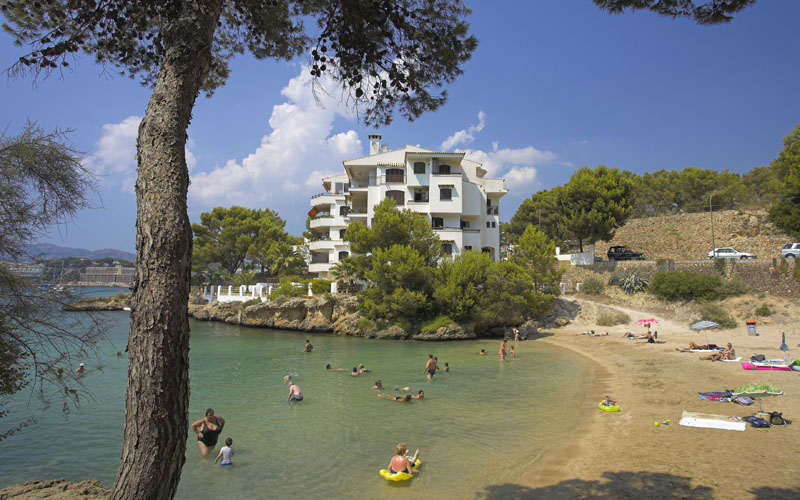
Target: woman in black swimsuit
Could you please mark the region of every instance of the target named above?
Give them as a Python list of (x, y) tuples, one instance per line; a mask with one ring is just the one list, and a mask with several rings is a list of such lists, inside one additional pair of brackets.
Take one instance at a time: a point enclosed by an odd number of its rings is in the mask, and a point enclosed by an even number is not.
[(203, 456), (207, 455), (211, 449), (215, 447), (219, 436), (225, 424), (225, 420), (221, 417), (214, 416), (214, 409), (209, 408), (206, 412), (205, 417), (195, 422), (191, 425), (192, 430), (198, 435), (198, 444)]

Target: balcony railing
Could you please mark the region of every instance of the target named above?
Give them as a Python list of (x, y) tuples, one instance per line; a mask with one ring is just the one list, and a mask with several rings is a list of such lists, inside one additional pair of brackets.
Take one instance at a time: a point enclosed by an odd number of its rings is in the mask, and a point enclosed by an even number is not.
[(499, 207), (487, 207), (487, 215), (499, 215)]
[(393, 174), (387, 174), (383, 176), (385, 179), (385, 183), (404, 183), (406, 182), (405, 177), (405, 172), (401, 173)]

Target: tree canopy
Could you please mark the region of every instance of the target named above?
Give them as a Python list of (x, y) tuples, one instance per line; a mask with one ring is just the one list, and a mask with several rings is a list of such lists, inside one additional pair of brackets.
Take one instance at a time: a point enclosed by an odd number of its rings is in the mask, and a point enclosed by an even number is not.
[(674, 18), (680, 17), (690, 19), (701, 25), (710, 25), (727, 23), (733, 20), (733, 15), (756, 3), (756, 0), (710, 0), (703, 3), (696, 3), (691, 0), (594, 0), (595, 5), (612, 14), (619, 14), (628, 9), (633, 11), (640, 10), (648, 10), (663, 16)]
[(784, 148), (771, 164), (771, 168), (778, 180), (782, 196), (780, 200), (770, 209), (770, 218), (776, 225), (796, 238), (800, 238), (800, 124), (798, 124), (791, 133), (784, 138)]
[[(81, 208), (89, 207), (87, 195), (95, 190), (94, 177), (81, 165), (82, 155), (68, 143), (67, 131), (46, 132), (29, 121), (18, 136), (0, 135), (0, 257), (0, 402), (32, 383), (32, 394), (47, 404), (55, 386), (65, 399), (63, 409), (68, 410), (67, 400), (78, 401), (80, 385), (72, 370), (75, 359), (87, 355), (102, 332), (95, 316), (58, 316), (63, 305), (72, 299), (67, 293), (44, 293), (13, 273), (5, 262), (26, 260), (26, 247), (49, 226), (67, 221)], [(0, 440), (28, 424), (16, 422), (9, 430), (0, 430)], [(7, 412), (0, 410), (0, 418)]]

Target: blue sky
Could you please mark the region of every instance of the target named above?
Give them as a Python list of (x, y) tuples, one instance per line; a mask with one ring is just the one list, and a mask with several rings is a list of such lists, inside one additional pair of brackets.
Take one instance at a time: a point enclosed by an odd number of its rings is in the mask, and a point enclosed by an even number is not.
[[(796, 37), (800, 3), (792, 0), (763, 0), (742, 12), (729, 25), (705, 27), (644, 12), (612, 16), (597, 9), (590, 0), (538, 1), (466, 1), (473, 10), (470, 21), (480, 44), (461, 77), (449, 87), (449, 104), (409, 124), (398, 117), (392, 125), (377, 130), (392, 149), (410, 143), (428, 148), (467, 151), (469, 157), (485, 163), (491, 176), (505, 178), (509, 193), (501, 203), (501, 220), (508, 221), (521, 201), (538, 190), (564, 183), (578, 166), (606, 164), (639, 173), (690, 166), (741, 173), (768, 163), (781, 151), (782, 139), (800, 120), (800, 37)], [(320, 177), (342, 171), (341, 161), (367, 153), (369, 132), (334, 96), (319, 109), (312, 97), (304, 60), (278, 63), (241, 56), (233, 62), (231, 78), (211, 99), (198, 98), (189, 132), (188, 158), (192, 177), (189, 202), (191, 220), (216, 206), (267, 207), (278, 211), (293, 235), (303, 231), (310, 196), (322, 191)], [(73, 127), (72, 142), (88, 154), (87, 165), (100, 175), (100, 209), (81, 211), (71, 224), (55, 229), (42, 241), (92, 249), (110, 247), (133, 251), (135, 243), (134, 153), (136, 129), (151, 92), (107, 67), (105, 75), (89, 56), (80, 56), (69, 73), (34, 83), (30, 78), (10, 79), (0, 90), (0, 116), (7, 133), (16, 133), (29, 117), (46, 129)], [(0, 68), (8, 68), (20, 53), (6, 34), (0, 34)]]

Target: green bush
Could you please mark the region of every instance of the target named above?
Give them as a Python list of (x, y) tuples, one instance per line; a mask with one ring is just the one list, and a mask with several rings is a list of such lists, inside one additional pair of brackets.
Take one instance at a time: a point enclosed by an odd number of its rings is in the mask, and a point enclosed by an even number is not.
[(377, 320), (375, 323), (377, 331), (378, 330), (384, 330), (388, 328), (389, 324), (387, 321), (381, 320)]
[(661, 298), (672, 300), (680, 299), (687, 300), (715, 300), (722, 297), (740, 294), (744, 292), (744, 286), (741, 282), (724, 280), (717, 276), (708, 275), (686, 271), (673, 271), (656, 273), (650, 286), (651, 291)]
[(596, 321), (597, 325), (606, 327), (629, 323), (631, 320), (629, 316), (625, 313), (621, 311), (614, 311), (612, 312), (605, 312), (601, 314)]
[(638, 292), (642, 292), (646, 290), (650, 284), (648, 279), (634, 272), (618, 275), (613, 275), (608, 284), (620, 287), (624, 291), (630, 294)]
[(598, 277), (591, 276), (585, 280), (582, 286), (582, 292), (589, 294), (601, 294), (604, 288), (604, 284), (603, 280)]
[(721, 328), (729, 329), (734, 328), (737, 326), (736, 322), (727, 310), (718, 304), (710, 302), (702, 305), (700, 309), (700, 320), (707, 320), (715, 322), (719, 324)]
[(279, 286), (273, 289), (272, 295), (276, 298), (279, 297), (284, 297), (286, 298), (303, 296), (307, 294), (307, 287), (295, 287), (289, 279), (282, 279)]
[(311, 289), (314, 294), (322, 294), (329, 293), (331, 288), (330, 289), (331, 281), (328, 280), (316, 279), (311, 281)]
[(432, 333), (439, 329), (439, 328), (444, 327), (452, 323), (452, 321), (447, 315), (441, 315), (430, 321), (425, 323), (421, 325), (420, 331), (424, 333)]
[(364, 331), (372, 330), (373, 328), (373, 323), (369, 319), (362, 317), (357, 322), (356, 326), (361, 330), (366, 330)]
[(770, 316), (772, 313), (772, 311), (768, 305), (768, 304), (764, 303), (759, 307), (755, 310), (756, 315), (766, 317)]
[(244, 309), (253, 305), (260, 304), (262, 302), (260, 298), (254, 298), (247, 301), (241, 303), (241, 309)]
[(716, 271), (722, 275), (724, 275), (726, 263), (726, 259), (718, 258), (714, 260), (714, 266), (716, 270)]

